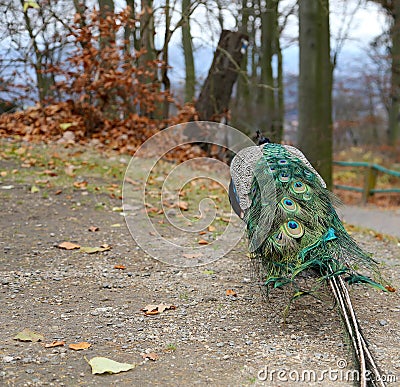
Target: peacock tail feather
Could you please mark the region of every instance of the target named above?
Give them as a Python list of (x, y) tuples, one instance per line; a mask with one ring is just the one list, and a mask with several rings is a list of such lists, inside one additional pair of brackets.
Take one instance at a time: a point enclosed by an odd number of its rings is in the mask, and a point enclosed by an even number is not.
[[(255, 146), (242, 149), (231, 162), (231, 173), (232, 177), (229, 194), (233, 210), (246, 222), (250, 255), (267, 290), (274, 288), (289, 288), (293, 293), (286, 310), (292, 301), (304, 295), (314, 295), (322, 284), (328, 285), (337, 304), (345, 326), (350, 338), (359, 367), (361, 387), (386, 385), (360, 328), (345, 282), (350, 284), (364, 283), (381, 290), (395, 291), (392, 287), (383, 285), (384, 282), (379, 273), (377, 263), (372, 257), (361, 249), (346, 231), (337, 214), (334, 207), (338, 202), (335, 196), (326, 189), (324, 181), (298, 149), (285, 145), (266, 143), (262, 148)], [(316, 273), (318, 279), (310, 289), (302, 289), (305, 273)]]
[[(254, 166), (251, 189), (248, 195), (251, 203), (244, 217), (247, 227), (251, 257), (259, 261), (264, 273), (263, 281), (267, 288), (277, 288), (289, 284), (295, 285), (298, 294), (297, 279), (303, 272), (312, 270), (318, 273), (320, 281), (341, 275), (349, 284), (366, 283), (378, 289), (385, 290), (375, 261), (359, 247), (346, 231), (334, 208), (338, 201), (334, 195), (323, 186), (320, 177), (297, 156), (282, 145), (267, 143), (262, 149), (262, 155)], [(357, 272), (364, 269), (372, 275), (373, 279)]]

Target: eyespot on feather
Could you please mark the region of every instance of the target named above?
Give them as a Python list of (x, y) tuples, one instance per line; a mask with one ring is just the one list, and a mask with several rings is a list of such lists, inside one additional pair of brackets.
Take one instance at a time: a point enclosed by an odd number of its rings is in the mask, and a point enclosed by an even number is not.
[(290, 187), (291, 191), (298, 194), (307, 192), (308, 190), (308, 186), (299, 180), (295, 181), (290, 185)]
[(285, 233), (285, 234), (297, 239), (297, 238), (301, 238), (304, 234), (304, 229), (301, 223), (295, 220), (291, 219), (287, 221), (282, 225), (282, 228)]
[(286, 211), (289, 212), (297, 212), (299, 209), (299, 205), (293, 200), (287, 197), (283, 197), (280, 202), (280, 206)]

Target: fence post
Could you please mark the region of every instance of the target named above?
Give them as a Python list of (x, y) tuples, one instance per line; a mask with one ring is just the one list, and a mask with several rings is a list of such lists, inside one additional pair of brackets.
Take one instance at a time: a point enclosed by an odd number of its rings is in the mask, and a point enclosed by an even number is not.
[(377, 176), (377, 172), (373, 164), (369, 164), (365, 172), (364, 185), (364, 187), (362, 199), (363, 204), (366, 205), (368, 201), (368, 198), (373, 195), (373, 194), (372, 190), (375, 189)]

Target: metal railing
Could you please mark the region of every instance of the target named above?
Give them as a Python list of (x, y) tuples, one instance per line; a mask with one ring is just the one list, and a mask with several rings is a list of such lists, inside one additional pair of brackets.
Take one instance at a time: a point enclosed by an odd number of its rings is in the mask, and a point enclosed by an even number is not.
[(400, 178), (400, 171), (396, 171), (388, 169), (382, 166), (376, 164), (365, 162), (357, 162), (337, 161), (332, 162), (334, 165), (350, 167), (357, 167), (366, 168), (364, 176), (364, 187), (358, 187), (343, 185), (334, 185), (334, 188), (362, 193), (362, 199), (363, 203), (367, 203), (369, 197), (376, 193), (400, 193), (400, 188), (376, 189), (377, 175), (378, 171), (379, 172), (387, 174), (391, 176), (398, 177)]

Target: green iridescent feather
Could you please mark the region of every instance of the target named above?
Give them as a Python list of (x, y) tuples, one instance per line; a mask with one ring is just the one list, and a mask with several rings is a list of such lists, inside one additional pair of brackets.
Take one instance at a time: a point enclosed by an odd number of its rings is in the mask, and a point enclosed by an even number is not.
[[(322, 186), (321, 182), (312, 170), (284, 147), (278, 144), (266, 144), (263, 149), (263, 154), (255, 167), (250, 195), (251, 205), (245, 215), (249, 240), (249, 247), (252, 258), (259, 261), (263, 271), (263, 280), (266, 285), (276, 288), (289, 284), (296, 284), (296, 279), (302, 273), (311, 269), (317, 272), (321, 280), (340, 275), (349, 283), (366, 283), (385, 291), (379, 275), (376, 262), (360, 248), (346, 231), (333, 206), (338, 203), (334, 195)], [(375, 278), (373, 279), (357, 273), (358, 269), (365, 269)]]

